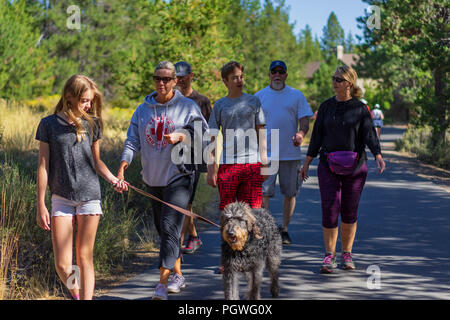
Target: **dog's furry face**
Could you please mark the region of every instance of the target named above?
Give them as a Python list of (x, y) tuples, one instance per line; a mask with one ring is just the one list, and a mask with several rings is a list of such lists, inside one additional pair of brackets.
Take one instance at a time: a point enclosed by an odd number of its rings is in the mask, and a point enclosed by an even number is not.
[(221, 231), (223, 240), (227, 242), (233, 251), (242, 251), (250, 233), (253, 232), (257, 238), (261, 238), (260, 231), (256, 224), (256, 220), (249, 205), (241, 202), (235, 202), (226, 206), (220, 217), (221, 223)]

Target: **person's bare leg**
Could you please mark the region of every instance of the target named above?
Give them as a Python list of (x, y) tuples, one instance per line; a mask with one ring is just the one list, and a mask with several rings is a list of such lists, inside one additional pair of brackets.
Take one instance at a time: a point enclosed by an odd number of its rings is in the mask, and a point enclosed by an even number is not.
[(264, 209), (269, 210), (270, 202), (270, 197), (263, 196), (263, 208), (266, 208)]
[[(181, 245), (183, 245), (186, 233), (187, 232), (194, 237), (197, 237), (197, 234), (196, 229), (194, 223), (194, 218), (192, 217), (186, 216), (184, 220), (183, 226), (182, 229), (180, 241)], [(188, 204), (187, 209), (188, 211), (192, 211), (192, 204)]]
[(52, 241), (54, 253), (55, 264), (55, 268), (58, 275), (63, 284), (68, 287), (68, 289), (73, 296), (79, 295), (79, 283), (74, 278), (74, 283), (68, 283), (69, 278), (73, 272), (72, 267), (73, 263), (72, 259), (73, 251), (73, 240), (74, 218), (70, 216), (71, 217), (52, 217), (51, 220)]
[(178, 258), (175, 263), (173, 270), (173, 272), (177, 274), (182, 275), (181, 268), (181, 258)]
[(284, 197), (283, 202), (283, 231), (286, 232), (288, 231), (288, 226), (290, 222), (291, 218), (293, 214), (296, 202), (296, 198), (294, 197)]
[(327, 253), (333, 253), (334, 256), (335, 254), (337, 241), (338, 235), (338, 227), (334, 228), (328, 228), (322, 227), (323, 231), (323, 234), (325, 249)]
[(166, 286), (168, 285), (168, 281), (171, 273), (170, 269), (166, 269), (168, 268), (161, 267), (160, 270), (160, 283), (165, 285)]
[(350, 224), (342, 223), (341, 221), (341, 235), (342, 251), (345, 252), (352, 252), (352, 248), (354, 241), (356, 233), (357, 225), (357, 223)]
[(81, 300), (92, 300), (95, 284), (95, 274), (93, 256), (94, 247), (97, 229), (100, 219), (100, 215), (77, 215), (76, 253), (77, 259), (77, 263), (80, 269), (80, 296)]
[[(194, 218), (192, 217), (185, 217), (185, 225), (187, 220), (187, 231), (191, 236), (196, 237), (198, 236), (196, 230), (194, 223)], [(192, 212), (192, 204), (188, 204), (187, 209), (187, 210)]]

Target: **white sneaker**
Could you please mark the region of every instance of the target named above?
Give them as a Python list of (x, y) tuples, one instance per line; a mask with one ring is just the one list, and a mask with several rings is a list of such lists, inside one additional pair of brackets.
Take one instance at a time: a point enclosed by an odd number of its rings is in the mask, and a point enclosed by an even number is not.
[(152, 300), (167, 300), (168, 298), (168, 290), (164, 284), (159, 283), (156, 287), (153, 295)]
[(181, 289), (185, 288), (185, 279), (183, 276), (176, 273), (171, 277), (171, 278), (168, 284), (168, 286), (167, 288), (169, 293), (178, 293), (182, 290)]

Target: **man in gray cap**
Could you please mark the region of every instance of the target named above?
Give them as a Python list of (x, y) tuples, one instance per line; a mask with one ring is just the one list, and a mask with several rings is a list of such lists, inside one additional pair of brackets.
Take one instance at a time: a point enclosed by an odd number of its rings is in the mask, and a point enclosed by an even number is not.
[[(270, 161), (279, 161), (279, 172), (270, 176), (263, 184), (263, 206), (269, 210), (269, 199), (274, 196), (277, 175), (279, 176), (280, 190), (284, 197), (283, 204), (283, 226), (280, 228), (283, 244), (290, 244), (291, 240), (288, 232), (288, 226), (294, 210), (299, 189), (302, 183), (299, 173), (301, 166), (301, 153), (300, 146), (309, 129), (309, 118), (314, 115), (302, 92), (286, 85), (287, 73), (287, 67), (284, 61), (276, 60), (271, 63), (269, 70), (269, 74), (270, 85), (255, 94), (260, 100), (266, 117), (267, 129), (267, 154)], [(272, 153), (271, 138), (271, 129), (279, 130), (279, 141), (277, 141), (279, 148), (279, 154)]]
[[(193, 89), (191, 84), (194, 76), (191, 65), (183, 60), (175, 64), (176, 74), (178, 80), (177, 85), (177, 89), (186, 97), (191, 99), (196, 102), (199, 107), (204, 118), (208, 122), (212, 110), (210, 100)], [(189, 237), (185, 246), (183, 246), (183, 253), (187, 254), (191, 254), (193, 253), (202, 246), (202, 242), (199, 235), (198, 236), (195, 226), (193, 217), (185, 217), (181, 235), (181, 242), (183, 245), (185, 233), (189, 232)], [(187, 210), (191, 210), (196, 190), (200, 175), (200, 172), (206, 172), (206, 168), (200, 167), (200, 170), (196, 172), (193, 188), (193, 190)]]

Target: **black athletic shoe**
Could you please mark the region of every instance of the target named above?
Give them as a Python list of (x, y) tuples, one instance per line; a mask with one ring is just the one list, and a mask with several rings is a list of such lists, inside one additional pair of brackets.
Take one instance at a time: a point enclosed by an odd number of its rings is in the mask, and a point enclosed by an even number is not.
[(288, 245), (292, 243), (291, 239), (288, 233), (289, 232), (286, 232), (282, 231), (281, 234), (282, 240), (282, 244)]

